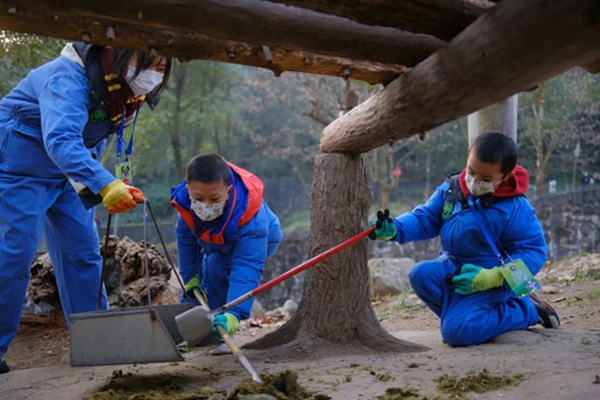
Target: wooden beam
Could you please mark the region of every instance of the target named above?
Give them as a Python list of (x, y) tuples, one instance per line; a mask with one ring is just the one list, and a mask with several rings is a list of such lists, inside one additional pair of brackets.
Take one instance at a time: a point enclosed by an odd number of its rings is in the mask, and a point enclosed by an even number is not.
[(390, 84), (382, 91), (333, 122), (323, 130), (320, 149), (324, 152), (362, 153), (382, 145), (426, 131), (497, 102), (513, 94), (531, 87), (570, 68), (600, 56), (600, 3), (587, 0), (553, 1), (537, 0), (504, 0), (489, 12), (483, 15), (448, 45)]
[[(200, 34), (216, 39), (252, 43), (328, 56), (410, 66), (414, 66), (446, 43), (428, 35), (408, 33), (392, 28), (367, 26), (339, 17), (261, 0), (86, 0), (37, 1), (24, 0), (0, 1), (0, 11), (5, 22), (9, 18), (20, 21), (21, 32), (44, 31), (46, 25), (58, 20), (83, 34), (98, 25), (105, 30), (110, 26), (115, 30), (115, 41), (119, 40), (119, 30), (122, 24), (155, 30), (157, 35), (162, 31), (170, 31), (175, 33), (173, 40), (179, 40), (187, 34)], [(93, 42), (100, 39), (87, 34)]]
[(449, 41), (462, 31), (482, 14), (493, 8), (495, 4), (486, 0), (373, 0), (369, 1), (361, 0), (268, 0), (273, 2), (310, 9), (318, 12), (340, 16), (365, 24), (392, 27), (412, 32), (428, 34)]
[(316, 55), (306, 52), (275, 48), (270, 48), (271, 60), (267, 59), (262, 46), (239, 42), (215, 39), (195, 33), (182, 33), (123, 23), (111, 25), (114, 32), (114, 38), (107, 37), (107, 27), (93, 18), (85, 17), (74, 18), (63, 12), (57, 13), (50, 17), (43, 13), (28, 15), (24, 18), (16, 17), (8, 12), (11, 8), (3, 7), (5, 2), (0, 2), (0, 29), (30, 33), (72, 40), (86, 40), (98, 44), (129, 48), (145, 51), (156, 48), (165, 56), (176, 57), (184, 61), (192, 59), (202, 59), (246, 65), (269, 69), (276, 75), (289, 71), (328, 75), (360, 80), (373, 84), (387, 84), (409, 69), (405, 66), (353, 60), (339, 57)]

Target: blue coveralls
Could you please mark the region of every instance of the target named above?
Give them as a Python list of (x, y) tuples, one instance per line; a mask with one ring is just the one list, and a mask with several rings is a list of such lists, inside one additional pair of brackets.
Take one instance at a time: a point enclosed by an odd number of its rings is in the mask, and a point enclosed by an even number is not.
[[(234, 183), (237, 187), (238, 199), (234, 216), (230, 222), (232, 230), (226, 230), (225, 241), (223, 245), (208, 243), (201, 240), (180, 215), (178, 217), (176, 228), (179, 268), (184, 282), (188, 281), (196, 274), (202, 288), (206, 291), (210, 308), (216, 308), (254, 289), (259, 285), (266, 259), (274, 255), (283, 237), (278, 219), (264, 201), (255, 216), (248, 222), (240, 227), (236, 226), (235, 221), (244, 212), (247, 205), (247, 190), (238, 175), (234, 173)], [(251, 311), (253, 298), (234, 307), (228, 311), (240, 320), (249, 318)], [(181, 207), (189, 211), (190, 199), (184, 182), (174, 189), (174, 196)], [(228, 201), (223, 214), (228, 216), (232, 201)], [(222, 222), (210, 230), (218, 233), (224, 224)]]
[[(95, 310), (101, 275), (101, 259), (98, 234), (95, 227), (93, 209), (87, 211), (66, 177), (86, 185), (93, 193), (99, 193), (101, 189), (115, 179), (98, 161), (104, 142), (91, 150), (85, 147), (81, 136), (88, 119), (89, 80), (83, 67), (64, 57), (60, 57), (34, 70), (0, 101), (0, 358), (4, 355), (18, 328), (29, 278), (29, 267), (32, 262), (43, 231), (46, 239), (64, 312), (68, 323), (70, 314)], [(106, 297), (103, 293), (102, 307), (106, 309)]]
[[(451, 346), (466, 346), (485, 342), (504, 332), (526, 328), (538, 322), (538, 313), (529, 297), (519, 298), (512, 292), (506, 281), (502, 287), (466, 295), (455, 293), (446, 281), (446, 276), (455, 274), (462, 265), (469, 263), (486, 268), (498, 266), (499, 262), (479, 226), (472, 209), (457, 202), (452, 213), (446, 220), (442, 221), (442, 211), (449, 182), (439, 186), (426, 203), (417, 207), (411, 212), (394, 219), (398, 232), (396, 240), (400, 243), (430, 239), (440, 235), (443, 251), (437, 259), (419, 262), (409, 272), (410, 283), (416, 294), (441, 320), (441, 336)], [(491, 229), (491, 236), (498, 239), (505, 251), (514, 259), (521, 258), (534, 276), (541, 268), (546, 260), (547, 248), (542, 230), (534, 210), (525, 197), (519, 196), (498, 202), (482, 211)]]

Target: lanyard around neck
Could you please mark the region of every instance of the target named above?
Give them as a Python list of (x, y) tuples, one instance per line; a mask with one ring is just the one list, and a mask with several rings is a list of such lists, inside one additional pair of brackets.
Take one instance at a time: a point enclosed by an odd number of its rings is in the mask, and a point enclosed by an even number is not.
[(492, 238), (483, 214), (483, 210), (479, 199), (473, 200), (473, 196), (469, 193), (468, 203), (473, 212), (478, 223), (485, 237), (502, 266), (505, 262), (504, 258), (496, 245), (496, 242)]
[(129, 157), (132, 155), (133, 147), (134, 134), (139, 110), (136, 110), (132, 126), (132, 130), (129, 142), (126, 146), (124, 141), (123, 136), (125, 124), (125, 117), (126, 113), (124, 109), (122, 116), (121, 123), (116, 133), (117, 135), (117, 143), (116, 156), (119, 163), (122, 155), (123, 147), (125, 151), (125, 162), (129, 161)]

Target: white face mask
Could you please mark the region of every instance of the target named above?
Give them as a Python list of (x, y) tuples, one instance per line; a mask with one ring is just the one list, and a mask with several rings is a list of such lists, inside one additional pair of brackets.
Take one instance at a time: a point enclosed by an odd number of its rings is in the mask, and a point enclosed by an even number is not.
[(133, 93), (136, 97), (141, 95), (150, 93), (156, 87), (163, 82), (164, 77), (164, 73), (149, 69), (143, 70), (134, 78), (133, 77), (136, 67), (130, 64), (128, 64), (125, 80)]
[(208, 204), (198, 201), (194, 199), (191, 199), (191, 209), (197, 216), (200, 220), (205, 221), (212, 221), (222, 215), (225, 207), (226, 201), (219, 203)]
[(494, 193), (499, 183), (484, 182), (479, 180), (476, 180), (473, 176), (466, 172), (465, 179), (466, 185), (470, 193), (476, 196), (482, 196), (489, 193)]

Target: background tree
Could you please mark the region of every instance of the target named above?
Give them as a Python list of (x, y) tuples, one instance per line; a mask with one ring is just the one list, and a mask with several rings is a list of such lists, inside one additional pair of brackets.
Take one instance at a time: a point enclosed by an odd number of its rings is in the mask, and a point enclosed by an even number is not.
[(57, 57), (66, 41), (62, 40), (27, 34), (4, 31), (0, 31), (0, 98), (6, 94), (24, 77), (34, 68)]

